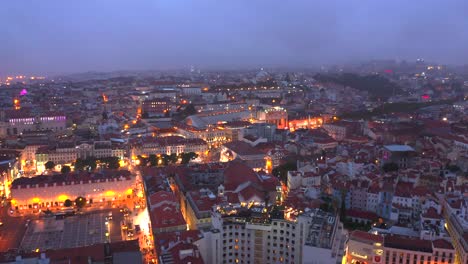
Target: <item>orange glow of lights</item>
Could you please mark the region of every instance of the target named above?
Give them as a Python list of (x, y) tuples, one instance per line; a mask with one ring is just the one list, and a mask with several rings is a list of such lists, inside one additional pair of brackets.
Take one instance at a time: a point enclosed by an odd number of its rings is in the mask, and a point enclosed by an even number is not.
[(114, 196), (115, 194), (115, 192), (113, 191), (106, 191), (105, 195), (108, 196)]
[(139, 164), (141, 163), (139, 159), (137, 159), (136, 161), (135, 159), (135, 164), (137, 165), (141, 165)]
[(119, 163), (120, 167), (126, 166), (125, 165), (125, 161), (124, 160), (120, 160)]
[(58, 197), (59, 202), (60, 201), (64, 201), (70, 198), (66, 195), (64, 194), (60, 195)]
[(131, 195), (133, 192), (133, 190), (132, 189), (128, 189), (126, 192), (127, 195)]
[(32, 199), (33, 203), (39, 203), (40, 199), (36, 197)]

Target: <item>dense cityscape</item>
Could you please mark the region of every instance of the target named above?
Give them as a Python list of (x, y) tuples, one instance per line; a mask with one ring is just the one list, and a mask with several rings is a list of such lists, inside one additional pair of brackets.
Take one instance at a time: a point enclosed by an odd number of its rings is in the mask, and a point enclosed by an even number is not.
[(0, 247), (2, 263), (103, 263), (468, 263), (468, 101), (468, 69), (418, 61), (372, 61), (358, 65), (335, 66), (317, 71), (287, 71), (268, 69), (228, 72), (207, 72), (194, 68), (170, 72), (142, 72), (88, 73), (50, 78), (34, 76), (9, 76), (3, 79), (0, 89), (0, 157), (2, 206)]
[(121, 0), (39, 1), (9, 0), (0, 4), (0, 264), (468, 264), (468, 0), (384, 0), (262, 0), (240, 1), (212, 0)]

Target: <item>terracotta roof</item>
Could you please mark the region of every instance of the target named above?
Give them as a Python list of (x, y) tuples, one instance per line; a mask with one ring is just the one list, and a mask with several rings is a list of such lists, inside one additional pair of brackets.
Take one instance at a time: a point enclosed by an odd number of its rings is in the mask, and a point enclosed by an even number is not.
[(443, 218), (442, 215), (438, 214), (436, 209), (432, 207), (430, 207), (426, 212), (422, 214), (422, 217), (426, 218), (437, 219), (441, 219)]
[(437, 239), (437, 240), (432, 241), (434, 248), (449, 249), (454, 249), (454, 248), (451, 242), (448, 241), (443, 239)]
[(200, 213), (201, 212), (211, 211), (213, 207), (217, 204), (221, 203), (221, 198), (217, 196), (213, 199), (206, 195), (205, 196), (201, 195), (200, 191), (192, 191), (187, 194), (187, 198), (190, 197)]
[(239, 192), (240, 196), (242, 197), (244, 202), (248, 202), (252, 200), (256, 197), (261, 200), (264, 200), (264, 196), (262, 191), (259, 190), (251, 185)]
[(376, 243), (383, 243), (384, 240), (382, 236), (369, 233), (363, 231), (355, 230), (356, 231), (352, 231), (350, 235), (350, 239), (353, 239), (365, 242)]
[(169, 204), (164, 204), (154, 208), (150, 211), (151, 224), (153, 228), (165, 228), (186, 225), (186, 221), (184, 219), (180, 210), (176, 206)]
[(262, 155), (263, 153), (255, 148), (253, 147), (249, 144), (243, 141), (233, 141), (231, 142), (225, 143), (224, 146), (239, 155), (244, 155), (242, 156), (249, 155)]
[(433, 252), (431, 240), (424, 240), (408, 237), (397, 235), (389, 235), (385, 237), (384, 242), (384, 246), (386, 247), (405, 250), (418, 251), (431, 253)]
[(226, 190), (234, 190), (241, 184), (245, 183), (249, 181), (255, 183), (259, 183), (259, 179), (253, 170), (248, 166), (244, 163), (239, 161), (231, 161), (227, 167), (224, 172), (224, 179)]
[(157, 251), (159, 255), (163, 247), (167, 249), (171, 243), (175, 243), (179, 241), (190, 241), (194, 242), (204, 237), (203, 236), (202, 233), (198, 230), (190, 230), (186, 231), (168, 232), (155, 234), (154, 238), (155, 248)]
[(150, 205), (154, 205), (161, 202), (176, 203), (177, 203), (175, 195), (171, 192), (167, 191), (158, 191), (158, 192), (151, 194), (149, 198), (150, 202)]

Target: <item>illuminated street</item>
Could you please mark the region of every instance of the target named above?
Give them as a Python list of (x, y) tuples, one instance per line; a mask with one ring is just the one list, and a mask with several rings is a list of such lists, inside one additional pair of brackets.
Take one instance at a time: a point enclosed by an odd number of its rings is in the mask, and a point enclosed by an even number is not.
[(8, 213), (8, 207), (1, 207), (0, 221), (4, 222), (0, 229), (0, 253), (14, 248), (18, 248), (20, 244), (26, 229), (25, 225), (26, 221), (26, 217), (11, 217)]

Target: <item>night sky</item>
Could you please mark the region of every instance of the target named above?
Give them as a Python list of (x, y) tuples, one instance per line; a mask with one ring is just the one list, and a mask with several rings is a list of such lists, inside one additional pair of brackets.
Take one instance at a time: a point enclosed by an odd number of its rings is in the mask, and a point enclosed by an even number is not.
[(187, 68), (191, 65), (205, 69), (228, 69), (262, 67), (305, 67), (334, 63), (342, 63), (372, 59), (401, 59), (414, 60), (421, 57), (429, 61), (456, 64), (468, 64), (468, 0), (302, 0), (100, 0), (58, 1), (46, 0), (38, 1), (6, 0), (0, 2), (0, 75), (22, 73), (66, 73), (88, 71), (138, 70)]

